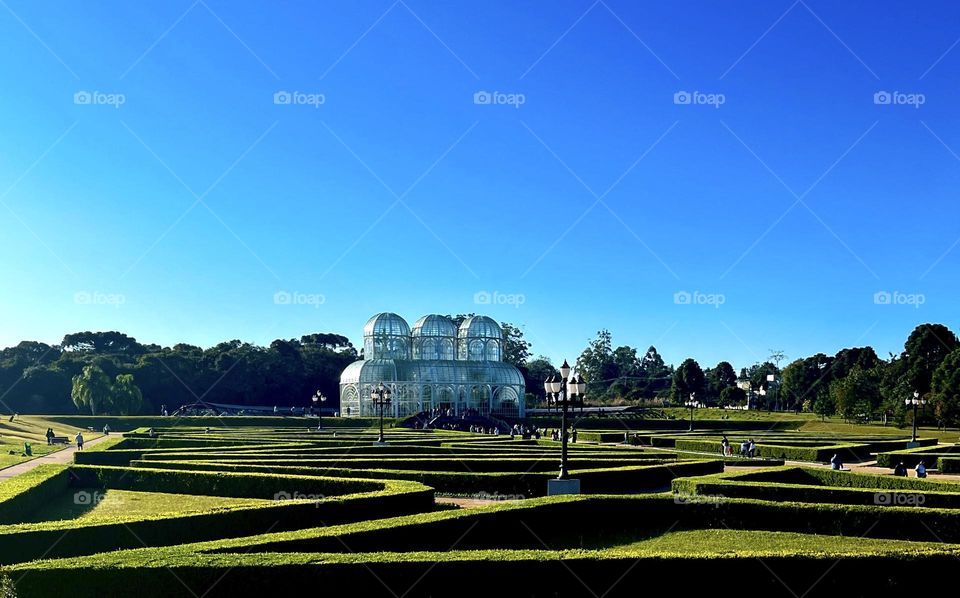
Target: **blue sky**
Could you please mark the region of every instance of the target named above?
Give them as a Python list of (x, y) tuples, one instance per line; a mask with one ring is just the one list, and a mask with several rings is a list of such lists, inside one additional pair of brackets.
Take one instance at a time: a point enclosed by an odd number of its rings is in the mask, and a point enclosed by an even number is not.
[(956, 329), (960, 229), (956, 193), (960, 180), (959, 9), (954, 2), (926, 2), (923, 10), (898, 2), (753, 1), (739, 2), (485, 2), (361, 1), (348, 3), (184, 1), (154, 3), (0, 1), (0, 216), (1, 346), (27, 339), (55, 342), (71, 331), (120, 329), (146, 342), (210, 345), (232, 337), (260, 343), (328, 330), (359, 340), (364, 320), (377, 311), (396, 311), (412, 321), (425, 313), (481, 312), (523, 326), (537, 353), (574, 359), (599, 328), (610, 328), (615, 344), (656, 345), (669, 363), (693, 356), (706, 366), (725, 358), (741, 368), (783, 348), (789, 359), (869, 343), (882, 355), (898, 350), (915, 324), (935, 320)]

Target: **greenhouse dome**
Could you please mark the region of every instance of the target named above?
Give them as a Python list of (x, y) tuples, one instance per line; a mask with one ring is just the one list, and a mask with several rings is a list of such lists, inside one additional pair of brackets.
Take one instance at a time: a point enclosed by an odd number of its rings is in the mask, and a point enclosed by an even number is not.
[(392, 313), (381, 313), (372, 317), (364, 328), (364, 358), (347, 366), (341, 375), (340, 386), (341, 416), (373, 416), (378, 414), (370, 393), (380, 383), (390, 387), (393, 401), (386, 412), (396, 417), (407, 417), (418, 413), (439, 411), (456, 415), (469, 412), (498, 417), (523, 417), (525, 388), (523, 374), (513, 365), (501, 361), (503, 340), (501, 327), (488, 316), (467, 317), (458, 327), (449, 317), (434, 314), (425, 316), (416, 321), (411, 331), (403, 317)]

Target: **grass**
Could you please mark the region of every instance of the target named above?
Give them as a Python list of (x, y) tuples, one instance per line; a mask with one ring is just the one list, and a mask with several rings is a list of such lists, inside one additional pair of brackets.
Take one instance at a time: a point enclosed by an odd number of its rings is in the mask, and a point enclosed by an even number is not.
[(111, 521), (121, 517), (149, 517), (207, 511), (233, 507), (263, 505), (274, 501), (263, 499), (242, 499), (216, 496), (194, 495), (93, 488), (76, 488), (41, 507), (26, 517), (23, 523), (32, 523), (75, 519), (90, 523), (101, 521)]
[(29, 460), (24, 454), (24, 443), (30, 443), (32, 451), (34, 457), (42, 456), (63, 448), (63, 445), (49, 446), (46, 442), (45, 433), (48, 428), (52, 428), (57, 436), (66, 436), (72, 444), (78, 432), (82, 431), (86, 441), (102, 436), (101, 432), (91, 432), (85, 428), (81, 428), (52, 421), (57, 416), (50, 416), (51, 420), (43, 416), (17, 416), (13, 422), (9, 422), (9, 416), (5, 416), (0, 421), (0, 469)]
[(651, 538), (610, 548), (613, 552), (626, 552), (638, 556), (688, 556), (694, 546), (698, 557), (717, 556), (746, 556), (750, 554), (763, 554), (774, 555), (785, 552), (813, 556), (836, 556), (861, 553), (884, 554), (949, 551), (960, 552), (960, 545), (927, 542), (821, 535), (786, 532), (720, 529), (703, 529), (671, 532)]

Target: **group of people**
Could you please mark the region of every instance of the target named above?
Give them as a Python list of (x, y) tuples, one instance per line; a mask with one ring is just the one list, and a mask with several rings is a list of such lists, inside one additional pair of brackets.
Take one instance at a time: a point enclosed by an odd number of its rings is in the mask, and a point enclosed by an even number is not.
[[(922, 459), (915, 468), (916, 478), (923, 478), (927, 477), (927, 469), (924, 461)], [(902, 460), (894, 467), (894, 475), (900, 477), (907, 477), (907, 468)]]
[[(758, 454), (758, 448), (753, 438), (742, 441), (740, 444), (740, 450), (739, 454), (742, 456), (752, 458)], [(733, 456), (733, 446), (724, 434), (721, 441), (721, 454), (724, 456)]]
[[(56, 435), (52, 428), (48, 428), (45, 434), (47, 445), (53, 445), (55, 441)], [(84, 440), (82, 432), (78, 431), (75, 437), (78, 450), (83, 450)], [(104, 425), (104, 434), (109, 434), (110, 429), (108, 425)]]

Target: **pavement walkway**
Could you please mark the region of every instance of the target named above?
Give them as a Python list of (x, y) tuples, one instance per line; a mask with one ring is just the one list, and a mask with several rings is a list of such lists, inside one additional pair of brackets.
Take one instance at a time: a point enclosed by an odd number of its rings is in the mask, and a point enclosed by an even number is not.
[[(0, 481), (25, 473), (42, 464), (67, 464), (73, 462), (73, 455), (78, 450), (74, 444), (63, 449), (10, 466), (0, 470)], [(112, 437), (116, 436), (105, 435), (94, 439), (84, 442), (84, 448), (94, 446)]]

